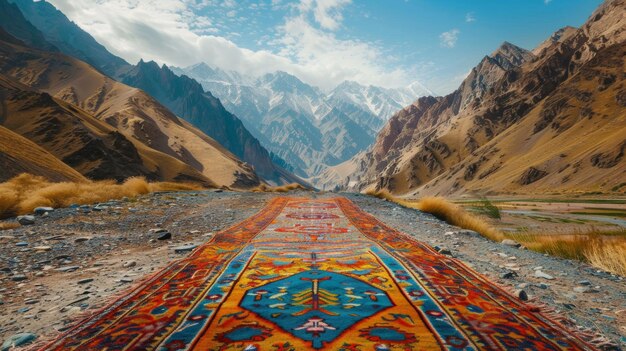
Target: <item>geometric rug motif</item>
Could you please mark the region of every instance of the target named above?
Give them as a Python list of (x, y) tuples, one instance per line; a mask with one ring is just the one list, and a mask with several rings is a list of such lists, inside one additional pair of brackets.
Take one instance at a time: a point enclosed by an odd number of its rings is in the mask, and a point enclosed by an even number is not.
[(246, 220), (217, 234), (188, 257), (168, 266), (46, 346), (41, 350), (148, 350), (171, 351), (194, 350), (355, 350), (594, 350), (590, 345), (499, 288), (457, 260), (441, 255), (427, 245), (389, 227), (344, 198), (315, 199), (281, 197), (273, 200), (260, 212)]

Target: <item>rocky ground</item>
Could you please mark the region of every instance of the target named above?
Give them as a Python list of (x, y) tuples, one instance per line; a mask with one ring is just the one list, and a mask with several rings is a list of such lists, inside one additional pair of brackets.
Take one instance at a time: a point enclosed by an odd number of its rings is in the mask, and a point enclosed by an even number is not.
[[(64, 331), (81, 315), (102, 306), (111, 297), (124, 291), (146, 275), (189, 253), (193, 247), (206, 241), (214, 233), (246, 218), (259, 210), (275, 193), (198, 192), (153, 194), (134, 199), (126, 199), (90, 207), (57, 209), (45, 215), (35, 217), (35, 224), (0, 232), (0, 342), (17, 336), (23, 340), (53, 336), (56, 331)], [(522, 296), (547, 305), (562, 315), (571, 318), (575, 325), (602, 333), (615, 349), (626, 348), (626, 280), (600, 271), (581, 263), (549, 257), (511, 246), (491, 242), (471, 232), (447, 225), (430, 215), (367, 196), (347, 194), (357, 204), (386, 223), (461, 260), (495, 282)], [(334, 195), (305, 193), (315, 197)]]

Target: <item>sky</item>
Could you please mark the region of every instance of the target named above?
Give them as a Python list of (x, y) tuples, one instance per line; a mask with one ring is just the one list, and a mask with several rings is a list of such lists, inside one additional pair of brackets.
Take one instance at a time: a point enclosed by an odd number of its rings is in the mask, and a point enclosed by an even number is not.
[(211, 66), (256, 76), (280, 70), (293, 74), (310, 84), (329, 90), (345, 80), (391, 88), (405, 86), (417, 80), (436, 93), (442, 95), (452, 92), (469, 72), (482, 58), (495, 50), (504, 40), (530, 50), (563, 26), (581, 26), (602, 0), (258, 0), (48, 0), (113, 53), (133, 63), (143, 59), (180, 67), (205, 62)]

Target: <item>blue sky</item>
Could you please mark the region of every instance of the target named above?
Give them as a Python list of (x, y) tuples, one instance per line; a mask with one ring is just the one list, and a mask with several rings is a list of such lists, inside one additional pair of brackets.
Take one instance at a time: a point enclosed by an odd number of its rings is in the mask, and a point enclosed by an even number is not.
[(455, 89), (468, 71), (485, 55), (493, 51), (505, 40), (530, 50), (556, 30), (566, 25), (581, 26), (602, 0), (285, 0), (221, 0), (49, 0), (113, 52), (132, 62), (141, 58), (183, 67), (203, 60), (211, 65), (257, 75), (280, 69), (296, 75), (307, 82), (328, 89), (346, 79), (390, 87), (399, 86), (418, 81), (440, 94), (446, 94)]

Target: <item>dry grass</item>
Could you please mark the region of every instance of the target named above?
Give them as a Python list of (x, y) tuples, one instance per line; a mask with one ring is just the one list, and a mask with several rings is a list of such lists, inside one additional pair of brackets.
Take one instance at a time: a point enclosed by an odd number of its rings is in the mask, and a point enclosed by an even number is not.
[(424, 212), (430, 213), (443, 220), (453, 225), (466, 229), (473, 230), (490, 239), (496, 241), (500, 241), (504, 239), (504, 234), (494, 228), (481, 218), (466, 211), (458, 205), (452, 203), (441, 197), (427, 197), (423, 198), (418, 201), (410, 201), (397, 198), (385, 191), (370, 191), (365, 194), (374, 196), (394, 202), (402, 206), (409, 208), (417, 209)]
[(72, 204), (88, 204), (126, 197), (132, 197), (157, 191), (170, 191), (201, 190), (201, 186), (195, 184), (163, 182), (148, 183), (143, 177), (135, 177), (127, 179), (124, 183), (119, 184), (114, 181), (59, 182), (57, 183), (51, 182), (42, 177), (26, 174), (22, 174), (0, 184), (0, 218), (4, 218), (29, 213), (39, 206), (47, 206), (55, 208), (68, 206)]
[(581, 232), (564, 234), (558, 233), (529, 233), (507, 234), (507, 236), (521, 243), (527, 248), (531, 250), (559, 257), (578, 260), (588, 262), (594, 266), (619, 275), (626, 276), (626, 230), (608, 231), (603, 231), (592, 228), (593, 229)]
[(449, 223), (463, 228), (473, 230), (494, 241), (501, 241), (506, 238), (516, 240), (530, 250), (568, 259), (574, 259), (587, 262), (596, 267), (615, 274), (626, 276), (626, 230), (610, 231), (601, 231), (596, 229), (575, 233), (532, 233), (504, 234), (491, 226), (483, 219), (464, 210), (459, 206), (451, 203), (440, 197), (427, 197), (417, 201), (410, 201), (397, 198), (385, 191), (370, 191), (365, 194), (397, 203), (402, 206), (428, 212)]
[(292, 183), (285, 185), (276, 187), (272, 187), (265, 184), (262, 184), (256, 187), (251, 190), (253, 192), (276, 192), (283, 193), (295, 190), (307, 190), (305, 187), (300, 184), (296, 183)]

